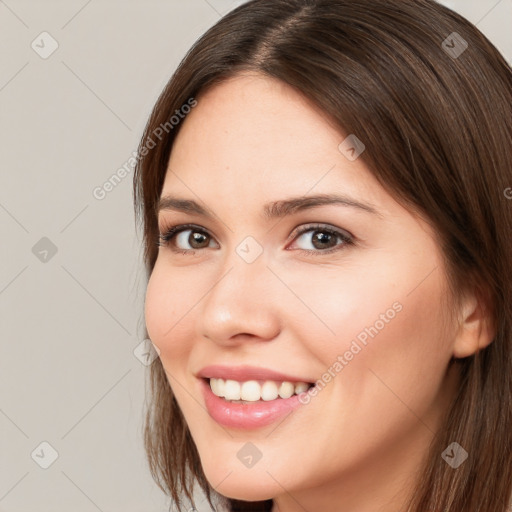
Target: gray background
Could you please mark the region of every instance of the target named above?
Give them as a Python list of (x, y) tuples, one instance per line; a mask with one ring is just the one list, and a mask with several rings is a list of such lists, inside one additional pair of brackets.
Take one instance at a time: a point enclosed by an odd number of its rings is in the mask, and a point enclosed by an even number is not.
[[(229, 10), (244, 2), (224, 0), (66, 0), (0, 0), (0, 120), (1, 160), (0, 217), (1, 253), (0, 278), (0, 324), (2, 335), (0, 366), (0, 512), (95, 512), (168, 511), (169, 502), (150, 477), (142, 447), (143, 403), (148, 367), (154, 356), (142, 339), (143, 304), (145, 281), (141, 258), (141, 237), (135, 228), (132, 201), (132, 171), (100, 200), (92, 194), (129, 160), (136, 148), (152, 105), (182, 57), (197, 38)], [(463, 14), (488, 36), (511, 63), (512, 59), (512, 0), (449, 0), (441, 2)]]

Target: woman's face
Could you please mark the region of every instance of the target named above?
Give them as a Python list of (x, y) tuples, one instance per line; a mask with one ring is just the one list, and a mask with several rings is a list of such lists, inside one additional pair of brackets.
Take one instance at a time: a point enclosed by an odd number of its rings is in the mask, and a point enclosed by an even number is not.
[[(195, 442), (207, 480), (223, 495), (251, 501), (273, 497), (295, 509), (319, 510), (318, 504), (339, 494), (337, 503), (368, 503), (368, 510), (392, 497), (423, 456), (454, 389), (454, 380), (446, 370), (452, 354), (455, 329), (445, 313), (447, 282), (440, 252), (429, 226), (402, 207), (381, 187), (351, 147), (347, 138), (330, 124), (325, 116), (284, 83), (259, 75), (240, 75), (204, 93), (185, 121), (175, 142), (163, 188), (158, 222), (162, 234), (175, 225), (194, 224), (161, 245), (147, 289), (145, 314), (149, 336), (158, 349), (171, 386)], [(246, 404), (234, 404), (214, 395), (203, 377), (224, 377), (237, 382), (258, 381), (245, 386), (246, 397), (265, 387), (266, 399)], [(286, 379), (318, 384), (311, 394), (271, 400)], [(339, 195), (347, 201), (308, 207), (307, 197)], [(169, 198), (197, 202), (210, 216), (201, 214)], [(299, 198), (302, 208), (279, 209), (280, 202)], [(205, 367), (212, 365), (227, 366), (215, 373)], [(265, 370), (277, 372), (284, 376), (266, 375)], [(247, 365), (264, 371), (251, 373)]]

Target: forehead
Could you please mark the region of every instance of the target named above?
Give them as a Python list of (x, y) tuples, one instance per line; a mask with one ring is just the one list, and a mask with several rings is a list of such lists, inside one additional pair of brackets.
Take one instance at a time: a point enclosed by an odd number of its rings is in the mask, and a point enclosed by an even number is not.
[[(275, 158), (282, 154), (288, 158), (307, 151), (324, 152), (330, 147), (336, 149), (340, 133), (327, 123), (327, 116), (291, 87), (280, 81), (259, 75), (241, 75), (217, 85), (198, 98), (198, 104), (184, 122), (175, 144), (180, 145), (180, 139), (188, 139), (188, 143), (211, 149), (219, 156), (222, 150), (229, 151), (231, 157), (240, 146), (248, 156), (255, 157), (264, 150), (264, 155), (272, 154)], [(299, 141), (307, 145), (303, 149), (293, 144)]]
[(283, 82), (259, 74), (246, 74), (236, 76), (211, 88), (197, 97), (198, 104), (183, 120), (171, 154), (164, 188), (185, 189), (185, 176), (195, 187), (203, 190), (221, 186), (224, 191), (237, 190), (240, 194), (249, 184), (253, 193), (269, 192), (270, 187), (295, 194), (304, 194), (317, 183), (323, 187), (322, 193), (344, 182), (344, 190), (368, 194), (368, 181), (375, 181), (361, 161), (350, 162), (337, 148), (346, 135), (329, 120), (328, 116), (297, 91)]

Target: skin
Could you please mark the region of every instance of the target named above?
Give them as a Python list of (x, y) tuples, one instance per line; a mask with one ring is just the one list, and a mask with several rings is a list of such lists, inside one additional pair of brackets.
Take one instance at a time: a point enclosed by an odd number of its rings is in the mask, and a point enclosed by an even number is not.
[[(410, 493), (429, 444), (457, 388), (459, 377), (449, 359), (472, 354), (492, 340), (492, 332), (486, 328), (480, 302), (470, 293), (464, 300), (457, 319), (446, 316), (447, 282), (442, 256), (430, 225), (398, 204), (374, 178), (360, 158), (350, 162), (337, 147), (347, 136), (327, 121), (326, 116), (286, 84), (258, 74), (243, 74), (217, 85), (198, 98), (198, 104), (186, 118), (173, 148), (162, 193), (198, 201), (216, 216), (212, 221), (196, 214), (165, 210), (158, 217), (161, 233), (169, 226), (194, 222), (210, 235), (194, 246), (191, 230), (173, 240), (188, 255), (172, 252), (172, 243), (161, 247), (148, 286), (145, 306), (146, 324), (199, 453), (208, 482), (225, 496), (252, 501), (274, 498), (274, 511), (398, 512)], [(397, 301), (402, 309), (307, 403), (281, 421), (262, 428), (247, 430), (222, 427), (208, 416), (195, 374), (207, 364), (254, 365), (289, 373), (313, 382), (322, 377), (366, 327), (372, 326)], [(263, 205), (270, 201), (322, 193), (342, 193), (376, 208), (380, 216), (346, 206), (326, 205), (269, 221), (261, 215)], [(317, 228), (297, 236), (295, 228), (317, 222), (353, 235), (354, 245), (346, 245), (336, 237), (329, 247), (338, 245), (338, 251), (323, 255), (321, 245), (312, 243)], [(261, 255), (250, 265), (237, 254), (236, 247), (249, 235), (264, 249)], [(244, 467), (236, 454), (247, 441), (257, 446), (263, 457), (251, 468)]]

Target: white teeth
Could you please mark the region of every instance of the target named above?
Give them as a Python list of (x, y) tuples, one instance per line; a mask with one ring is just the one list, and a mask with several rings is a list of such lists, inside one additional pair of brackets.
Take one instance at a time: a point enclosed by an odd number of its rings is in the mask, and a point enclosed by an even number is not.
[(223, 382), (221, 386), (221, 379), (210, 379), (210, 386), (214, 394), (218, 396), (222, 396), (223, 388)]
[(282, 382), (268, 381), (264, 381), (263, 384), (255, 380), (246, 381), (241, 383), (237, 381), (228, 379), (227, 380), (214, 378), (209, 379), (211, 390), (217, 397), (223, 397), (227, 400), (232, 401), (245, 401), (252, 402), (261, 400), (266, 401), (276, 400), (279, 397), (284, 399), (289, 398), (294, 394), (298, 394), (308, 390), (311, 384), (304, 382), (293, 383), (286, 381)]
[(241, 386), (240, 399), (247, 401), (256, 401), (260, 399), (261, 391), (260, 386), (258, 382), (253, 380), (254, 381), (248, 381), (244, 382)]
[(286, 398), (284, 399), (291, 397), (294, 393), (294, 386), (292, 383), (288, 382), (283, 382), (280, 387), (279, 390), (279, 396), (282, 398)]
[(226, 380), (224, 384), (224, 397), (228, 400), (240, 400), (240, 396), (241, 388), (240, 384), (236, 381), (232, 380)]
[(298, 394), (306, 391), (309, 389), (309, 385), (306, 383), (302, 382), (295, 384), (295, 394)]
[(278, 389), (276, 383), (271, 381), (266, 381), (261, 387), (261, 396), (262, 400), (267, 401), (275, 400), (278, 396)]

